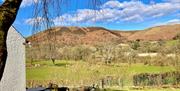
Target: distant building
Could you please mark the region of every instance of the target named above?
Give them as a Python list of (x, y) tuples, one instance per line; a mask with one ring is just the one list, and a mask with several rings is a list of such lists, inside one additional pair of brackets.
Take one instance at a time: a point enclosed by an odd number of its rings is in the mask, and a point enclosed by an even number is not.
[(22, 44), (25, 42), (25, 38), (23, 38), (21, 34), (16, 31), (14, 27), (11, 27), (9, 30), (7, 39), (7, 43), (8, 57), (6, 63), (5, 69), (4, 72), (3, 77), (0, 83), (0, 91), (26, 91), (26, 87), (25, 72), (25, 45)]

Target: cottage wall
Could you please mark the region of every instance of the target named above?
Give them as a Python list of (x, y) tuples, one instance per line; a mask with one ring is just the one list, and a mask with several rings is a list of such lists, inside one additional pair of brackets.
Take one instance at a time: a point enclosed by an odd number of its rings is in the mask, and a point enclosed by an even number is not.
[(25, 40), (12, 26), (9, 30), (7, 40), (7, 44), (8, 56), (3, 77), (0, 83), (0, 91), (23, 91), (27, 90), (25, 88), (25, 46), (22, 44), (26, 41)]

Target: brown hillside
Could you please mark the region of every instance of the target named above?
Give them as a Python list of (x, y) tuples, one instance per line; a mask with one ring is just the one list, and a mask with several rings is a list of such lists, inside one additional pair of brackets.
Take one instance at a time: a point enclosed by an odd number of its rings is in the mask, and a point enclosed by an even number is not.
[(56, 27), (51, 30), (47, 30), (43, 32), (41, 32), (28, 38), (29, 42), (30, 40), (33, 44), (33, 42), (44, 43), (53, 42), (57, 44), (73, 45), (82, 44), (95, 45), (99, 43), (114, 42), (121, 42), (122, 38), (121, 35), (113, 32), (104, 28), (98, 27), (85, 27), (87, 28), (81, 27)]
[(56, 27), (36, 34), (28, 38), (27, 39), (33, 43), (37, 44), (36, 43), (36, 42), (44, 44), (50, 43), (54, 43), (58, 45), (76, 45), (80, 44), (95, 45), (100, 43), (104, 43), (113, 42), (119, 43), (129, 40), (127, 41), (140, 40), (150, 41), (153, 40), (169, 40), (175, 38), (179, 33), (180, 35), (180, 24), (175, 24), (177, 25), (169, 25), (159, 26), (151, 28), (145, 30), (133, 31), (111, 31), (107, 29), (100, 27)]
[(119, 31), (115, 30), (117, 31), (112, 31), (115, 33), (121, 35), (121, 38), (122, 36), (124, 40), (127, 40), (128, 38), (129, 37), (139, 31)]
[(114, 32), (119, 34), (127, 40), (131, 41), (136, 40), (142, 40), (149, 41), (153, 40), (151, 41), (162, 40), (170, 40), (174, 38), (179, 34), (180, 34), (180, 24), (176, 24), (174, 25), (166, 25), (154, 27), (143, 30), (129, 31), (114, 31)]
[(147, 29), (143, 31), (139, 31), (127, 37), (129, 38), (126, 39), (131, 40), (139, 40), (137, 39), (142, 40), (147, 40), (145, 41), (154, 40), (170, 40), (176, 37), (178, 33), (179, 35), (180, 31), (180, 24), (175, 24), (177, 25), (169, 25), (159, 26)]

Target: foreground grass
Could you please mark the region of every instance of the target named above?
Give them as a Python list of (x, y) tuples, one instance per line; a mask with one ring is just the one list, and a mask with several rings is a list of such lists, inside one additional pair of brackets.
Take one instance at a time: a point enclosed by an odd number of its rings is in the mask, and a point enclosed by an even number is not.
[[(163, 67), (159, 66), (149, 66), (141, 64), (134, 64), (130, 65), (126, 64), (113, 64), (109, 65), (101, 64), (92, 64), (82, 61), (66, 61), (58, 60), (60, 61), (56, 61), (56, 65), (55, 65), (50, 61), (41, 61), (33, 62), (34, 65), (37, 64), (41, 65), (38, 67), (27, 67), (26, 72), (26, 76), (27, 80), (31, 80), (44, 81), (46, 80), (53, 81), (63, 84), (67, 85), (88, 84), (96, 83), (99, 81), (103, 78), (108, 76), (119, 77), (126, 79), (125, 82), (126, 85), (131, 85), (132, 83), (132, 75), (139, 73), (157, 73), (173, 71), (176, 70), (172, 67), (164, 66)], [(28, 65), (31, 63), (27, 62), (27, 66)]]
[(124, 90), (119, 90), (113, 89), (115, 90), (111, 89), (107, 89), (106, 91), (180, 91), (180, 89), (168, 88), (167, 89), (161, 88), (157, 89), (159, 88), (150, 88), (152, 89), (148, 89), (138, 90), (128, 90), (130, 89)]

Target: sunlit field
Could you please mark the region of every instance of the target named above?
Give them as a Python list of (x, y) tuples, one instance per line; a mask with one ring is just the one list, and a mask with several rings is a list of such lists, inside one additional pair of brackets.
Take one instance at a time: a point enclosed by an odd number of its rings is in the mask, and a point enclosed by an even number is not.
[[(123, 79), (123, 87), (121, 86), (117, 86), (119, 85), (112, 82), (112, 83), (109, 84), (113, 86), (107, 86), (107, 88), (110, 88), (108, 91), (111, 91), (110, 89), (116, 89), (115, 91), (118, 91), (118, 89), (124, 89), (132, 91), (137, 91), (135, 90), (131, 90), (130, 87), (133, 86), (132, 77), (133, 75), (141, 73), (159, 73), (175, 71), (175, 68), (171, 66), (150, 66), (139, 63), (128, 65), (130, 64), (124, 63), (119, 63), (113, 64), (113, 63), (108, 65), (103, 63), (98, 63), (94, 64), (83, 61), (73, 61), (57, 60), (54, 65), (51, 61), (34, 61), (32, 65), (28, 60), (26, 64), (27, 66), (26, 72), (27, 86), (30, 87), (33, 85), (46, 85), (50, 82), (56, 83), (61, 85), (64, 86), (74, 87), (78, 86), (85, 85), (99, 84), (103, 78), (111, 77), (115, 79), (116, 81), (119, 78)], [(145, 88), (147, 89), (141, 91), (170, 91), (176, 90), (174, 91), (179, 91), (179, 90), (171, 88), (165, 89), (149, 89)]]

